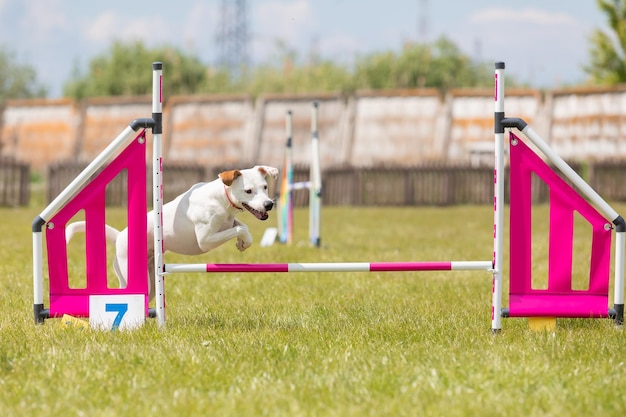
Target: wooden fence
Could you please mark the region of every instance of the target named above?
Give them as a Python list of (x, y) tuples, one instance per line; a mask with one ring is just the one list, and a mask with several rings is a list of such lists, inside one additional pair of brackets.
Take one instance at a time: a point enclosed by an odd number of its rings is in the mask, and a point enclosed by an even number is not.
[(606, 161), (599, 163), (589, 165), (587, 169), (588, 171), (589, 184), (600, 195), (607, 200), (612, 201), (618, 201), (622, 202), (626, 201), (626, 160), (615, 160), (613, 161)]
[(17, 206), (28, 206), (30, 197), (30, 168), (29, 164), (21, 162), (9, 157), (0, 157), (0, 206), (16, 207)]
[[(322, 175), (323, 179), (323, 189), (322, 196), (324, 205), (373, 206), (417, 206), (421, 205), (434, 206), (493, 204), (494, 187), (493, 178), (493, 168), (484, 166), (441, 164), (430, 164), (408, 168), (340, 168), (325, 170)], [(548, 187), (537, 177), (532, 177), (532, 194), (533, 204), (546, 203), (550, 197)], [(305, 207), (308, 203), (308, 190), (296, 190), (293, 195), (294, 205)], [(296, 166), (294, 170), (294, 182), (307, 181), (309, 174), (308, 166)], [(579, 174), (582, 169), (581, 164), (569, 164)], [(505, 203), (509, 202), (509, 189), (505, 186)], [(599, 184), (608, 192), (618, 189)], [(508, 169), (505, 169), (505, 184), (508, 183)], [(606, 199), (615, 200), (616, 192)], [(596, 172), (605, 172), (599, 166)], [(626, 168), (622, 176), (626, 178)], [(622, 192), (626, 202), (626, 193)]]
[[(332, 168), (323, 171), (323, 205), (340, 206), (436, 206), (493, 204), (493, 168), (487, 166), (479, 167), (466, 165), (432, 164), (407, 168)], [(585, 178), (596, 191), (608, 201), (618, 202), (626, 200), (626, 161), (613, 161), (586, 165), (571, 162), (571, 167)], [(169, 164), (164, 166), (164, 201), (169, 201), (197, 182), (214, 180), (222, 169), (218, 167), (207, 167), (196, 165)], [(47, 195), (48, 201), (55, 197), (87, 164), (68, 163), (49, 166)], [(127, 191), (125, 177), (121, 175), (107, 187), (107, 205), (125, 205)], [(548, 187), (537, 177), (533, 177), (533, 203), (546, 203), (549, 199)], [(309, 197), (308, 190), (295, 190), (293, 196), (294, 206), (307, 206)], [(294, 182), (305, 181), (309, 176), (309, 166), (298, 165), (294, 169)], [(509, 189), (505, 186), (505, 201), (509, 201)], [(508, 170), (504, 170), (505, 180), (508, 183)], [(148, 172), (148, 184), (152, 175)], [(276, 195), (275, 190), (271, 190), (271, 195)], [(147, 203), (151, 204), (150, 194)]]
[[(206, 171), (203, 166), (190, 164), (166, 164), (164, 166), (164, 200), (169, 201), (185, 191), (192, 185), (198, 182), (206, 181)], [(87, 166), (87, 162), (70, 162), (52, 164), (47, 167), (47, 179), (46, 198), (49, 203), (55, 197)], [(106, 192), (106, 206), (114, 206), (127, 205), (127, 180), (126, 171), (124, 170), (107, 185)], [(147, 167), (147, 205), (152, 206), (152, 167)]]

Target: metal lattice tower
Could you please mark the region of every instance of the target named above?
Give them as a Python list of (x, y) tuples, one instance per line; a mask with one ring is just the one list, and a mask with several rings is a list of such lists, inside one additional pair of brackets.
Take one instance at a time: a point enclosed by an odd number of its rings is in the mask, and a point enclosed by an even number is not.
[(243, 76), (249, 63), (248, 52), (248, 40), (249, 42), (246, 4), (246, 0), (222, 0), (221, 5), (219, 29), (217, 40), (219, 51), (218, 63), (221, 68), (227, 70), (232, 76), (237, 77)]

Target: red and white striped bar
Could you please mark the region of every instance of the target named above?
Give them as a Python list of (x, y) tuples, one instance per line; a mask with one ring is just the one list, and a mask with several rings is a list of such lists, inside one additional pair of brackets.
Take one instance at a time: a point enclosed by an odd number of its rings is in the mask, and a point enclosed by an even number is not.
[(263, 273), (308, 272), (392, 272), (415, 271), (441, 271), (464, 270), (477, 270), (492, 271), (492, 261), (452, 261), (450, 262), (402, 262), (346, 263), (270, 263), (248, 264), (166, 264), (163, 270), (167, 273), (198, 272), (223, 273), (246, 273), (250, 272)]

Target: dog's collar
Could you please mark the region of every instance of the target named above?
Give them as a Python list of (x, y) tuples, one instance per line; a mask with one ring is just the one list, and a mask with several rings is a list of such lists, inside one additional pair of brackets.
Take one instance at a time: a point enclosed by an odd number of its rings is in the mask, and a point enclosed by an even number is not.
[(243, 211), (243, 208), (236, 205), (234, 203), (231, 199), (229, 193), (228, 194), (228, 189), (226, 185), (224, 185), (224, 189), (226, 197), (231, 206), (232, 207), (237, 209), (241, 211)]

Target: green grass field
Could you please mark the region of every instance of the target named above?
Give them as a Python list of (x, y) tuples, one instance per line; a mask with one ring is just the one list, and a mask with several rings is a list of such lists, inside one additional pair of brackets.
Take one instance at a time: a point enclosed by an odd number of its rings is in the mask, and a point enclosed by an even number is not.
[[(500, 335), (490, 333), (491, 275), (486, 272), (247, 274), (213, 275), (185, 274), (167, 276), (166, 285), (168, 321), (164, 329), (151, 320), (139, 330), (120, 332), (101, 331), (62, 326), (57, 318), (35, 327), (32, 317), (32, 256), (30, 224), (38, 209), (0, 209), (2, 237), (0, 275), (0, 416), (205, 416), (582, 416), (619, 415), (626, 412), (626, 400), (622, 391), (625, 363), (626, 336), (607, 320), (559, 320), (556, 332), (531, 332), (525, 319), (505, 319)], [(310, 248), (305, 242), (308, 229), (306, 211), (296, 211), (296, 242), (293, 246), (258, 247), (264, 228), (275, 225), (274, 216), (264, 224), (245, 214), (241, 218), (250, 226), (256, 245), (240, 254), (232, 241), (202, 257), (188, 258), (166, 254), (167, 262), (282, 262), (488, 260), (492, 257), (493, 212), (489, 206), (441, 208), (323, 208), (321, 249)], [(547, 234), (545, 224), (537, 223), (533, 250), (545, 249)], [(113, 224), (123, 223), (123, 210), (115, 209), (107, 216)], [(536, 275), (545, 275), (545, 262), (538, 257)], [(77, 255), (69, 259), (73, 270), (82, 270)], [(585, 227), (576, 249), (585, 249)], [(539, 217), (546, 217), (547, 207), (538, 208)]]

